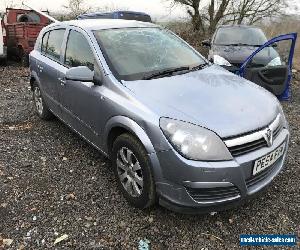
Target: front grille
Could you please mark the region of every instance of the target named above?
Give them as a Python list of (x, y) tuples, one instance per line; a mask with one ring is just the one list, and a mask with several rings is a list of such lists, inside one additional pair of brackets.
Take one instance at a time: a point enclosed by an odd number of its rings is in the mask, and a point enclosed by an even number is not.
[(241, 195), (237, 187), (233, 186), (227, 186), (229, 187), (225, 187), (205, 188), (197, 188), (199, 189), (191, 188), (186, 188), (187, 191), (192, 198), (197, 202), (213, 202), (221, 200), (229, 200), (233, 198), (237, 198)]
[(251, 178), (246, 179), (246, 185), (248, 189), (260, 182), (267, 178), (273, 171), (277, 164), (276, 163), (282, 158), (280, 158), (270, 167), (269, 167), (261, 172), (255, 175), (250, 177)]
[[(235, 157), (243, 155), (260, 149), (268, 146), (267, 143), (266, 139), (264, 137), (265, 129), (261, 129), (263, 130), (256, 131), (249, 133), (241, 135), (238, 137), (225, 139), (225, 143), (233, 157)], [(280, 119), (280, 115), (279, 114), (276, 118), (268, 127), (271, 127), (273, 132), (273, 141), (278, 136), (281, 131), (283, 127), (283, 126)]]
[(231, 147), (229, 149), (233, 157), (234, 155), (234, 157), (238, 156), (254, 151), (267, 146), (267, 143), (265, 139), (264, 138), (260, 138), (262, 139), (257, 140), (247, 143), (244, 144)]

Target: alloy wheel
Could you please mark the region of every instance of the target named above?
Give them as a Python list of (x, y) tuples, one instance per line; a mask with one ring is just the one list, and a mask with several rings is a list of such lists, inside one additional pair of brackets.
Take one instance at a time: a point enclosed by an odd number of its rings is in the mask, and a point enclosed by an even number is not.
[(37, 111), (40, 114), (38, 115), (42, 115), (43, 111), (43, 103), (40, 89), (38, 88), (40, 87), (35, 87), (34, 92), (34, 98), (35, 104)]
[(140, 164), (135, 155), (131, 150), (125, 147), (123, 147), (119, 149), (116, 162), (117, 164), (117, 168), (118, 176), (124, 188), (127, 192), (127, 193), (133, 197), (139, 197), (142, 193), (144, 184), (142, 170)]

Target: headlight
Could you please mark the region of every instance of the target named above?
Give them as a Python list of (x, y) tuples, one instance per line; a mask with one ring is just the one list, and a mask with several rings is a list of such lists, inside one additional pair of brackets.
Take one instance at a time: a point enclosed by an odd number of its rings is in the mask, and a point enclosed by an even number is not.
[(213, 58), (214, 63), (219, 65), (222, 66), (232, 66), (226, 59), (218, 55), (214, 55)]
[(278, 103), (278, 108), (281, 116), (280, 117), (281, 121), (280, 121), (284, 128), (288, 129), (289, 131), (289, 125), (287, 120), (286, 119), (284, 112), (280, 103)]
[(163, 132), (169, 141), (178, 152), (186, 158), (191, 160), (212, 161), (231, 160), (232, 157), (229, 151), (221, 139), (213, 132), (207, 129), (188, 123), (180, 121), (167, 118), (160, 118), (160, 126)]
[(266, 65), (269, 66), (278, 66), (282, 65), (282, 63), (280, 57), (277, 57), (273, 59)]

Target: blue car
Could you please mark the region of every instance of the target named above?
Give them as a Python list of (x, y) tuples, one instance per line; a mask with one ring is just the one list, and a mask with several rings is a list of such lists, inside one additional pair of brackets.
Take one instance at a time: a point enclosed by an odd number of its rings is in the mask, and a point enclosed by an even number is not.
[(290, 97), (290, 89), (289, 89), (291, 77), (292, 62), (297, 34), (295, 33), (279, 36), (268, 41), (265, 35), (261, 29), (255, 26), (239, 25), (223, 25), (218, 27), (211, 40), (206, 40), (201, 43), (209, 49), (208, 59), (212, 62), (221, 66), (232, 72), (241, 76), (263, 87), (273, 93), (281, 100), (288, 100)]

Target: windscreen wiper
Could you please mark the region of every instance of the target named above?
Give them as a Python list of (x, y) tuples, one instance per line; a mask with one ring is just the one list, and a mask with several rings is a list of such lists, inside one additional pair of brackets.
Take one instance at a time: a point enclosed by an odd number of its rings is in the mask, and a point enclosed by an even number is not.
[(200, 64), (196, 66), (190, 67), (186, 66), (173, 69), (169, 69), (157, 72), (148, 76), (146, 76), (142, 79), (144, 80), (148, 80), (161, 76), (172, 75), (174, 73), (182, 71), (189, 72), (198, 70), (202, 69), (208, 65), (210, 64), (206, 62), (201, 64)]
[(232, 44), (227, 44), (224, 46), (247, 46), (256, 47), (260, 47), (261, 45), (250, 44), (242, 43), (234, 43)]
[(194, 71), (202, 69), (209, 65), (210, 64), (206, 62), (201, 64), (200, 64), (196, 66), (190, 68), (190, 71)]
[(164, 76), (172, 75), (174, 73), (182, 71), (186, 71), (190, 70), (190, 67), (184, 66), (185, 67), (180, 67), (176, 68), (168, 69), (157, 72), (147, 76), (143, 77), (143, 80), (149, 80), (157, 77)]

